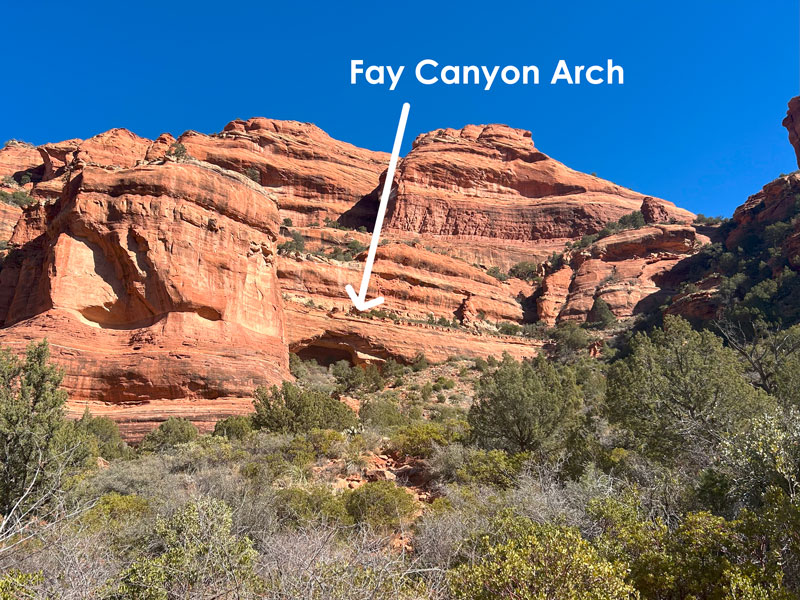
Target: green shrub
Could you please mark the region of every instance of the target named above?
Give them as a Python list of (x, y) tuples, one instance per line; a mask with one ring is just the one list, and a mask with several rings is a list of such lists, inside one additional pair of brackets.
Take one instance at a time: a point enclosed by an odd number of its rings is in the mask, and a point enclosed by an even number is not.
[(374, 528), (382, 530), (396, 529), (409, 522), (416, 510), (416, 504), (412, 497), (403, 489), (388, 481), (377, 481), (368, 483), (348, 493), (345, 499), (345, 505), (347, 512), (355, 523), (365, 523)]
[(315, 390), (305, 390), (285, 381), (280, 388), (274, 386), (269, 389), (262, 386), (256, 390), (254, 403), (256, 411), (253, 417), (253, 424), (255, 428), (274, 432), (289, 433), (309, 432), (312, 428), (329, 428), (337, 430), (344, 430), (357, 424), (356, 415), (345, 405), (339, 401)]
[(485, 533), (478, 535), (477, 558), (475, 562), (461, 564), (447, 573), (453, 598), (468, 600), (494, 600), (498, 598), (512, 598), (522, 600), (637, 600), (638, 594), (625, 580), (626, 572), (624, 563), (613, 563), (600, 558), (590, 544), (583, 539), (578, 531), (570, 528), (538, 524), (523, 518), (505, 515), (495, 519)]
[(184, 444), (195, 440), (198, 436), (198, 430), (191, 422), (183, 418), (171, 417), (160, 424), (158, 428), (148, 433), (141, 442), (141, 449), (144, 451), (153, 451), (157, 452), (172, 448), (180, 444)]
[(302, 235), (296, 231), (291, 231), (290, 234), (291, 240), (282, 243), (277, 247), (278, 252), (283, 254), (291, 252), (305, 252), (305, 241)]
[(498, 369), (482, 376), (477, 387), (478, 397), (470, 409), (468, 417), (474, 439), (483, 447), (489, 449), (500, 448), (512, 453), (532, 451), (547, 453), (563, 448), (569, 431), (576, 425), (582, 402), (574, 371), (571, 367), (558, 367), (541, 356), (531, 361), (517, 362), (506, 354)]
[(459, 433), (456, 423), (441, 423), (426, 421), (421, 421), (401, 427), (394, 432), (389, 441), (389, 446), (399, 457), (410, 457), (427, 458), (431, 456), (436, 446), (444, 446), (458, 439)]
[(487, 274), (501, 281), (508, 281), (509, 276), (501, 271), (498, 267), (492, 266), (487, 270)]
[(589, 322), (597, 324), (604, 328), (610, 327), (615, 324), (617, 320), (616, 317), (609, 307), (608, 303), (601, 298), (597, 297), (589, 314)]
[(129, 456), (132, 451), (122, 438), (116, 422), (106, 417), (92, 417), (87, 408), (83, 416), (77, 423), (78, 428), (82, 430), (95, 441), (99, 456), (107, 460), (112, 460)]
[(16, 569), (12, 569), (0, 575), (0, 600), (20, 600), (28, 598), (38, 598), (37, 587), (44, 582), (44, 576), (40, 573), (28, 573), (20, 571)]
[(418, 372), (426, 369), (430, 366), (423, 352), (418, 352), (415, 356), (411, 363), (411, 367), (414, 372)]
[(36, 201), (27, 192), (19, 190), (12, 192), (7, 192), (0, 189), (0, 202), (16, 206), (23, 208), (34, 203)]
[(346, 509), (343, 496), (334, 494), (327, 486), (314, 486), (309, 488), (294, 487), (278, 490), (275, 497), (275, 504), (279, 518), (285, 523), (297, 527), (305, 526), (327, 522), (331, 523), (352, 524), (352, 518)]
[(402, 413), (397, 403), (385, 398), (378, 398), (368, 400), (362, 405), (359, 411), (360, 420), (364, 423), (383, 429), (399, 426), (407, 424), (409, 419)]
[(527, 261), (514, 264), (509, 271), (509, 276), (528, 281), (537, 281), (540, 279), (538, 275), (539, 268), (540, 268), (538, 263)]
[(236, 415), (219, 420), (215, 425), (213, 432), (213, 436), (220, 436), (228, 438), (230, 440), (241, 440), (245, 439), (252, 433), (253, 429), (252, 417), (244, 415)]

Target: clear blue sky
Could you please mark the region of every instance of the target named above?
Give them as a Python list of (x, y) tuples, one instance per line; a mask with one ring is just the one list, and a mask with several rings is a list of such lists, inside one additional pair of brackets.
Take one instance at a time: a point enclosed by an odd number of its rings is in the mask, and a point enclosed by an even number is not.
[[(21, 2), (6, 2), (0, 69), (4, 74), (4, 90), (0, 100), (0, 141), (14, 137), (38, 144), (74, 137), (84, 138), (113, 127), (126, 127), (146, 137), (189, 129), (215, 133), (232, 119), (261, 116), (314, 122), (334, 136), (361, 146), (389, 151), (402, 101), (412, 103), (405, 151), (416, 134), (438, 128), (497, 122), (531, 130), (537, 147), (572, 167), (669, 200), (697, 212), (726, 215), (777, 174), (797, 169), (781, 123), (789, 98), (798, 93), (798, 1), (679, 0), (661, 3), (640, 1), (404, 2), (309, 2), (305, 3), (172, 1), (104, 2), (39, 2), (35, 10)], [(544, 79), (560, 57), (577, 64), (604, 63), (609, 57), (626, 69), (624, 86), (500, 86), (489, 91), (465, 86), (422, 86), (409, 71), (423, 57), (445, 64), (539, 64)], [(408, 65), (398, 90), (349, 84), (350, 59), (363, 59), (371, 64)]]

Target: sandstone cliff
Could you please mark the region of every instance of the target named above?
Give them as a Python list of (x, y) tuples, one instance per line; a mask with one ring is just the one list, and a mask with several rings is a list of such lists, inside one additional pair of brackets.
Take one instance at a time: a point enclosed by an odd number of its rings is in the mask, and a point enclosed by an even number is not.
[[(387, 298), (379, 310), (368, 316), (354, 312), (343, 287), (360, 280), (369, 232), (342, 228), (370, 222), (389, 156), (334, 140), (314, 125), (258, 118), (230, 122), (220, 134), (164, 134), (152, 142), (123, 129), (35, 148), (13, 144), (0, 151), (0, 174), (22, 181), (37, 202), (23, 212), (2, 205), (0, 235), (8, 235), (21, 213), (0, 271), (0, 343), (20, 350), (28, 341), (46, 337), (65, 372), (71, 410), (78, 414), (88, 402), (95, 414), (109, 414), (122, 423), (125, 434), (136, 437), (167, 415), (187, 416), (206, 428), (218, 417), (249, 411), (253, 387), (287, 379), (289, 351), (324, 361), (379, 362), (389, 357), (408, 362), (420, 351), (436, 362), (453, 355), (530, 357), (541, 351), (544, 341), (499, 333), (497, 324), (583, 320), (601, 296), (622, 319), (650, 309), (675, 286), (662, 284), (662, 275), (705, 241), (687, 224), (694, 216), (667, 203), (569, 169), (535, 149), (529, 133), (497, 125), (438, 131), (420, 136), (398, 170), (385, 238), (378, 251), (369, 292)], [(650, 226), (608, 236), (579, 250), (566, 245), (635, 210), (642, 210)], [(564, 253), (562, 269), (539, 266), (543, 281), (493, 277), (521, 260), (542, 263), (553, 253)], [(304, 246), (277, 253), (278, 244), (300, 238)]]

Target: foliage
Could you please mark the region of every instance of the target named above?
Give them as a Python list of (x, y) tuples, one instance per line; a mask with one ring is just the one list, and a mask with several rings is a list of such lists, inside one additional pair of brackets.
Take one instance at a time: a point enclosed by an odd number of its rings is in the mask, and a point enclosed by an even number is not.
[(278, 252), (284, 254), (292, 252), (296, 252), (301, 253), (305, 251), (305, 241), (301, 233), (294, 231), (290, 231), (289, 234), (291, 239), (278, 245)]
[(477, 388), (478, 398), (470, 409), (468, 417), (474, 439), (483, 447), (489, 449), (499, 448), (511, 453), (524, 452), (536, 452), (546, 455), (561, 449), (570, 429), (575, 426), (581, 405), (580, 391), (576, 383), (573, 369), (569, 367), (557, 367), (542, 357), (529, 361), (517, 362), (506, 354), (497, 370), (482, 375)]
[(607, 328), (615, 324), (617, 321), (616, 317), (611, 310), (607, 302), (601, 298), (597, 297), (589, 314), (589, 322), (595, 323), (604, 328)]
[[(122, 572), (118, 585), (108, 596), (109, 600), (177, 600), (191, 596), (204, 598), (223, 597), (228, 594), (243, 594), (258, 587), (259, 582), (254, 569), (256, 554), (250, 539), (237, 537), (232, 530), (232, 511), (225, 503), (217, 500), (203, 499), (190, 503), (170, 518), (157, 520), (153, 542), (154, 552), (143, 555)], [(198, 592), (203, 595), (198, 596), (191, 592)]]
[(375, 365), (370, 364), (363, 367), (355, 365), (351, 366), (348, 361), (342, 360), (331, 365), (330, 370), (336, 381), (337, 385), (337, 392), (345, 394), (350, 394), (362, 391), (369, 392), (374, 392), (379, 391), (384, 388), (385, 383), (379, 370)]
[(148, 433), (142, 441), (141, 446), (142, 450), (160, 452), (174, 447), (180, 444), (188, 443), (194, 440), (198, 437), (198, 430), (191, 422), (186, 419), (174, 417), (170, 417), (160, 424), (158, 428)]
[(23, 361), (5, 350), (0, 352), (0, 515), (10, 520), (17, 511), (29, 509), (43, 502), (49, 492), (58, 487), (68, 468), (80, 465), (85, 461), (87, 448), (73, 426), (65, 422), (63, 408), (68, 394), (59, 388), (63, 373), (49, 363), (50, 352), (47, 342), (29, 344)]
[(335, 522), (345, 524), (353, 523), (352, 518), (345, 508), (345, 504), (342, 496), (334, 494), (327, 486), (314, 486), (309, 488), (293, 487), (276, 491), (276, 504), (279, 518), (285, 523), (298, 527), (327, 522)]
[(502, 282), (507, 281), (509, 277), (508, 274), (504, 273), (496, 266), (492, 266), (487, 270), (487, 274)]
[(416, 504), (412, 497), (403, 489), (388, 481), (369, 482), (358, 488), (349, 492), (345, 500), (346, 511), (356, 523), (364, 523), (376, 529), (396, 529), (409, 522), (416, 509)]
[(316, 390), (305, 390), (285, 381), (279, 389), (276, 385), (269, 389), (262, 386), (256, 389), (254, 403), (256, 412), (252, 419), (255, 428), (276, 432), (287, 433), (307, 432), (314, 428), (327, 428), (342, 430), (355, 426), (357, 422), (355, 414), (341, 402)]
[(445, 446), (459, 437), (458, 428), (433, 422), (421, 421), (398, 428), (391, 437), (389, 443), (390, 448), (401, 457), (413, 457), (426, 458), (430, 457), (437, 446)]
[(663, 329), (656, 329), (649, 334), (637, 334), (631, 342), (631, 354), (611, 367), (608, 377), (607, 402), (611, 419), (635, 434), (638, 449), (657, 460), (680, 455), (692, 456), (700, 464), (707, 462), (705, 458), (718, 443), (723, 432), (735, 430), (743, 426), (747, 418), (769, 403), (768, 399), (748, 383), (742, 366), (733, 351), (723, 346), (722, 340), (709, 331), (695, 332), (686, 321), (677, 317), (666, 316)]
[(212, 435), (225, 437), (231, 440), (239, 440), (247, 438), (253, 432), (253, 424), (251, 416), (241, 415), (224, 418), (216, 422)]
[(487, 531), (479, 537), (479, 558), (474, 564), (464, 563), (450, 571), (449, 582), (454, 598), (474, 600), (492, 600), (503, 597), (531, 600), (554, 598), (561, 600), (613, 600), (638, 598), (634, 588), (624, 581), (625, 566), (604, 560), (574, 529), (546, 524), (537, 524), (529, 520), (505, 514), (494, 520)]
[(191, 158), (186, 148), (183, 144), (179, 142), (174, 142), (166, 152), (166, 156), (173, 158), (177, 161), (184, 161)]
[(107, 460), (113, 460), (130, 456), (131, 450), (122, 438), (116, 422), (106, 417), (92, 417), (87, 408), (83, 416), (77, 423), (77, 429), (83, 432), (91, 438), (95, 443), (98, 455)]
[(528, 261), (525, 261), (514, 264), (509, 271), (509, 276), (529, 281), (538, 281), (540, 278), (538, 274), (540, 267), (538, 263)]
[(643, 215), (640, 211), (635, 211), (629, 214), (623, 215), (618, 221), (608, 222), (600, 232), (598, 232), (598, 238), (603, 238), (625, 230), (636, 229), (643, 227), (646, 225)]
[(11, 192), (0, 190), (0, 202), (16, 206), (23, 208), (34, 203), (35, 201), (26, 191), (18, 190)]

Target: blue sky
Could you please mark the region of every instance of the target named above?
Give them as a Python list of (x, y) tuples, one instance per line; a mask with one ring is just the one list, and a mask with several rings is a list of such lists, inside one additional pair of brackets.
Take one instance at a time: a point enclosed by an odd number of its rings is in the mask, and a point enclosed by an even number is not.
[[(164, 131), (219, 131), (231, 119), (259, 116), (315, 122), (333, 136), (364, 147), (389, 151), (401, 105), (406, 100), (412, 104), (404, 152), (417, 134), (437, 128), (499, 122), (531, 130), (537, 148), (572, 167), (669, 200), (696, 212), (726, 215), (778, 174), (797, 168), (781, 122), (788, 101), (800, 88), (797, 0), (772, 0), (757, 3), (731, 0), (677, 0), (667, 3), (632, 1), (422, 2), (382, 3), (365, 1), (304, 3), (171, 1), (124, 3), (104, 2), (38, 2), (35, 19), (23, 2), (7, 3), (2, 10), (6, 24), (0, 67), (6, 78), (0, 105), (0, 141), (15, 138), (37, 143), (89, 136), (113, 127), (125, 127), (150, 138)], [(495, 86), (488, 92), (474, 86), (424, 86), (413, 81), (413, 65), (427, 57), (443, 64), (540, 65), (543, 82), (538, 86)], [(549, 86), (544, 80), (561, 57), (573, 64), (604, 64), (609, 57), (626, 69), (624, 86)], [(350, 59), (363, 59), (368, 64), (407, 65), (396, 91), (384, 87), (350, 84)]]

